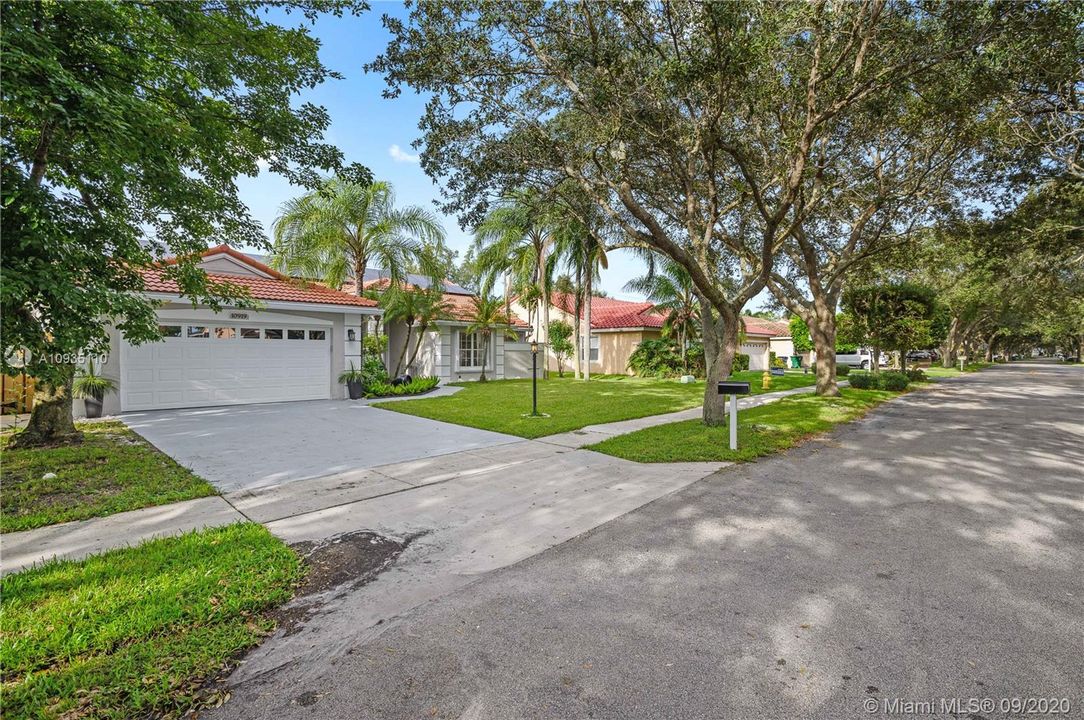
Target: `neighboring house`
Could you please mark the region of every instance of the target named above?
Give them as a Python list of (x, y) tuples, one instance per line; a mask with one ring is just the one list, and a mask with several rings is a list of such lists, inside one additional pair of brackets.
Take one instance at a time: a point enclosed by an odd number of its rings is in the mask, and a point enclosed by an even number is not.
[[(338, 399), (345, 397), (344, 387), (337, 382), (338, 375), (351, 361), (360, 366), (364, 318), (380, 312), (375, 301), (290, 278), (242, 253), (223, 245), (205, 251), (200, 265), (212, 280), (244, 286), (260, 304), (259, 310), (224, 307), (219, 313), (182, 297), (176, 283), (166, 278), (161, 268), (143, 270), (147, 297), (162, 302), (158, 315), (164, 341), (133, 346), (124, 341), (116, 329), (110, 327), (111, 348), (102, 372), (118, 384), (117, 392), (106, 394), (103, 411), (108, 414), (129, 411), (243, 404), (292, 400)], [(82, 402), (77, 400), (76, 411), (81, 414)]]
[[(632, 374), (628, 367), (629, 358), (637, 346), (644, 340), (660, 338), (666, 315), (649, 302), (634, 302), (594, 296), (591, 307), (590, 363), (592, 373), (615, 374)], [(750, 369), (759, 370), (769, 369), (771, 351), (780, 357), (788, 358), (794, 354), (788, 324), (744, 315), (746, 340), (739, 351), (750, 356)], [(569, 294), (553, 293), (551, 297), (550, 321), (563, 320), (575, 328), (575, 297)], [(512, 307), (517, 313), (528, 314), (528, 309), (514, 301)], [(552, 370), (558, 369), (556, 360), (550, 352), (547, 366)], [(581, 347), (586, 351), (587, 343), (581, 337)], [(574, 366), (574, 358), (566, 363)]]
[[(467, 333), (473, 313), (473, 295), (468, 290), (445, 280), (443, 297), (449, 308), (448, 315), (427, 329), (414, 364), (405, 370), (415, 377), (437, 376), (444, 382), (477, 380), (481, 373), (483, 342), (480, 333)], [(509, 330), (515, 335), (515, 340), (500, 331), (492, 334), (485, 366), (487, 379), (529, 378), (531, 370), (530, 348), (523, 340), (529, 326), (513, 314)], [(385, 332), (389, 339), (385, 363), (390, 372), (394, 370), (407, 336), (407, 324), (400, 322), (385, 322)], [(390, 282), (376, 270), (372, 270), (373, 279), (365, 282), (364, 289), (380, 292), (386, 290)], [(425, 287), (429, 285), (428, 279), (411, 275), (406, 279), (412, 284)], [(416, 325), (411, 332), (411, 351), (417, 341), (418, 329)], [(351, 292), (355, 286), (349, 282), (343, 289)]]
[[(591, 328), (589, 346), (590, 369), (592, 373), (607, 374), (631, 374), (627, 367), (629, 358), (634, 349), (644, 340), (660, 338), (665, 316), (655, 312), (651, 302), (633, 302), (594, 296), (591, 307)], [(549, 317), (550, 322), (561, 320), (576, 328), (574, 295), (565, 293), (552, 293)], [(532, 314), (514, 299), (511, 307), (518, 314)], [(550, 370), (557, 370), (557, 359), (550, 352), (546, 361)], [(581, 354), (588, 357), (588, 340), (581, 337)], [(574, 357), (566, 361), (566, 368), (575, 366)]]
[(750, 355), (750, 370), (764, 370), (770, 368), (770, 353), (774, 353), (790, 367), (790, 358), (795, 354), (787, 322), (775, 321), (749, 316), (744, 316), (746, 342), (741, 346), (740, 352)]

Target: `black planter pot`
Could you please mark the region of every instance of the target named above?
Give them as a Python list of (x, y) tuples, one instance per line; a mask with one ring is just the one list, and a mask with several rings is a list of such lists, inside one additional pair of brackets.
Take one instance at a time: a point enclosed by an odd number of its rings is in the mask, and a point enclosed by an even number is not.
[(360, 381), (349, 381), (347, 384), (349, 399), (356, 400), (362, 398), (364, 394), (363, 383)]
[(98, 398), (89, 397), (84, 399), (86, 418), (91, 419), (100, 418), (102, 415), (102, 399)]

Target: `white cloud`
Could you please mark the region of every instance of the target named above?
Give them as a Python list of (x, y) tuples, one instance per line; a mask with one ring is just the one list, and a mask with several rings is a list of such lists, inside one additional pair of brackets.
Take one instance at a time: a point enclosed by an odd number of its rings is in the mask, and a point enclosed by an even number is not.
[(389, 154), (396, 162), (415, 163), (419, 163), (419, 157), (417, 154), (413, 154), (403, 151), (398, 144), (392, 144), (388, 149)]

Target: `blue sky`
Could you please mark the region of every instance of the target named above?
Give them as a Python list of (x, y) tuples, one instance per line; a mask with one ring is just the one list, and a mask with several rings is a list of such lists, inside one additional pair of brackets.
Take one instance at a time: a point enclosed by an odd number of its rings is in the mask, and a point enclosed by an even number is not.
[[(331, 80), (298, 98), (298, 102), (309, 101), (327, 108), (332, 121), (325, 138), (344, 152), (346, 162), (360, 162), (372, 170), (376, 178), (393, 183), (399, 205), (420, 205), (434, 211), (433, 201), (440, 196), (440, 188), (424, 174), (417, 162), (417, 151), (410, 145), (420, 137), (418, 123), (424, 110), (424, 97), (405, 90), (399, 98), (389, 100), (380, 96), (386, 85), (380, 75), (364, 73), (363, 67), (384, 49), (390, 36), (381, 23), (382, 14), (405, 16), (403, 5), (395, 2), (374, 2), (370, 11), (359, 17), (322, 17), (311, 31), (322, 43), (321, 58), (325, 65), (343, 75), (344, 80)], [(282, 203), (301, 191), (277, 175), (266, 172), (255, 178), (240, 178), (238, 184), (241, 198), (268, 233)], [(643, 264), (627, 252), (615, 251), (610, 254), (610, 267), (602, 273), (601, 287), (613, 297), (640, 300), (640, 296), (624, 292), (624, 283), (643, 273)], [(470, 234), (461, 230), (455, 217), (443, 216), (449, 246), (462, 253), (470, 244)], [(277, 20), (286, 23), (298, 22), (294, 16)], [(760, 306), (755, 300), (749, 307)]]

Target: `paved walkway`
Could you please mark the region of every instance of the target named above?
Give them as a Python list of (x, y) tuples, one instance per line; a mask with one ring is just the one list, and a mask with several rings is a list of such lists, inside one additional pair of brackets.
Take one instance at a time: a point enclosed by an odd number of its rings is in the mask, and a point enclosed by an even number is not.
[[(1072, 708), (1065, 717), (1079, 717), (1084, 696), (1084, 423), (1084, 369), (1016, 363), (984, 371), (891, 401), (858, 421), (798, 448), (706, 478), (595, 529), (408, 612), (389, 606), (406, 576), (394, 568), (335, 608), (343, 636), (299, 633), (294, 663), (278, 664), (260, 655), (237, 671), (232, 699), (211, 717), (296, 719), (457, 717), (479, 720), (514, 718), (764, 718), (1017, 717), (997, 707), (1016, 698), (1066, 698)], [(941, 707), (939, 699), (974, 698), (995, 708)], [(901, 711), (895, 702), (934, 702), (933, 713)], [(369, 632), (360, 629), (377, 617), (398, 617)], [(532, 525), (507, 530), (509, 541), (532, 533)], [(345, 519), (345, 515), (314, 515), (310, 525)], [(467, 560), (473, 547), (467, 542), (452, 556)], [(420, 545), (408, 575), (426, 558)], [(273, 654), (283, 647), (277, 638), (264, 648)], [(456, 514), (448, 522), (479, 522)]]

